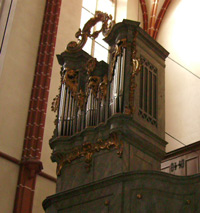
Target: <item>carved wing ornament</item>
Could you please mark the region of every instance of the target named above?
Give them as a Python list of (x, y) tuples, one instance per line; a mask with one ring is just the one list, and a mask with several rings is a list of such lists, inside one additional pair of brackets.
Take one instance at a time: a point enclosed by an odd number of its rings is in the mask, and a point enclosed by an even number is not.
[[(107, 36), (110, 32), (115, 23), (112, 19), (112, 16), (107, 14), (100, 11), (96, 11), (94, 17), (89, 20), (84, 26), (82, 30), (79, 27), (79, 29), (75, 35), (75, 36), (78, 40), (78, 42), (74, 41), (71, 41), (67, 46), (66, 51), (73, 53), (80, 51), (84, 46), (87, 41), (88, 37), (94, 39), (98, 37), (99, 33), (101, 33), (102, 32), (104, 36)], [(92, 33), (91, 32), (92, 27), (94, 27), (98, 22), (102, 22), (102, 24), (101, 29)]]

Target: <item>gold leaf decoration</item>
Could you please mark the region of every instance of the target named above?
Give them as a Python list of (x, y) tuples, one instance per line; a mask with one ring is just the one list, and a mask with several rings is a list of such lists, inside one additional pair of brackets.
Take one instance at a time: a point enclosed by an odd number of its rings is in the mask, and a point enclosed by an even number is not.
[[(67, 46), (67, 51), (72, 53), (80, 51), (84, 46), (87, 41), (88, 37), (94, 39), (98, 37), (99, 33), (101, 33), (102, 32), (104, 36), (107, 36), (110, 32), (115, 22), (113, 21), (112, 20), (112, 16), (107, 14), (100, 11), (96, 11), (94, 17), (89, 20), (88, 21), (84, 26), (82, 30), (79, 27), (79, 29), (75, 35), (75, 36), (78, 40), (78, 42), (74, 41), (70, 42)], [(96, 31), (91, 34), (91, 30), (98, 22), (102, 22), (102, 25), (100, 30)]]
[(120, 141), (119, 140), (116, 133), (113, 133), (109, 139), (107, 140), (98, 139), (97, 142), (94, 143), (88, 142), (85, 143), (80, 146), (74, 148), (70, 153), (60, 157), (60, 160), (57, 167), (57, 173), (58, 177), (61, 173), (61, 170), (66, 163), (70, 163), (73, 161), (82, 157), (84, 157), (86, 164), (87, 162), (87, 167), (85, 168), (90, 168), (93, 155), (96, 153), (101, 151), (102, 150), (109, 150), (113, 148), (117, 149), (117, 153), (119, 157), (121, 157), (123, 152), (123, 143)]

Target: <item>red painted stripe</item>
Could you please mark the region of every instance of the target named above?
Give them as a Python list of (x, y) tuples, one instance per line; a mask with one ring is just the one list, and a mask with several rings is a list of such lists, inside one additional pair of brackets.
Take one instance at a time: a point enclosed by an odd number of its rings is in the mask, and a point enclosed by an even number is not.
[(0, 157), (1, 157), (16, 164), (19, 165), (20, 164), (20, 160), (17, 159), (7, 154), (0, 151)]
[(47, 174), (48, 173), (42, 172), (40, 172), (39, 175), (47, 179), (56, 183), (57, 181), (57, 179), (52, 176)]

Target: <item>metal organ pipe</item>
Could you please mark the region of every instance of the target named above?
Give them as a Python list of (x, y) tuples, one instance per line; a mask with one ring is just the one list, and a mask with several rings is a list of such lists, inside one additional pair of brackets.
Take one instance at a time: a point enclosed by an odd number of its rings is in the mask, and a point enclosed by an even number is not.
[(64, 114), (63, 118), (64, 116), (62, 127), (62, 135), (65, 135), (65, 131), (66, 127), (67, 123), (66, 125), (67, 121), (67, 116), (69, 101), (69, 89), (67, 86), (66, 91), (66, 93), (64, 105), (63, 104), (64, 110)]
[(61, 87), (60, 97), (60, 101), (58, 115), (58, 134), (60, 137), (62, 129), (62, 124), (64, 116), (64, 105), (63, 103), (65, 100), (66, 95), (65, 84), (62, 84)]
[(71, 112), (72, 106), (72, 99), (71, 92), (69, 92), (69, 106), (67, 114), (67, 123), (65, 133), (65, 135), (69, 135), (70, 127)]
[(121, 70), (120, 74), (120, 78), (119, 93), (119, 112), (122, 112), (123, 106), (123, 98), (124, 82), (124, 77), (125, 61), (125, 48), (123, 48), (121, 59), (122, 60), (121, 63), (120, 71)]
[(113, 88), (113, 111), (112, 109), (114, 115), (115, 112), (116, 114), (116, 107), (117, 99), (116, 101), (117, 97), (117, 85), (118, 71), (118, 63), (119, 57), (117, 57), (117, 60), (115, 64), (115, 67), (113, 79), (114, 83)]
[(90, 125), (90, 112), (91, 102), (90, 104), (91, 100), (91, 91), (89, 91), (88, 100), (87, 98), (86, 112), (86, 127)]

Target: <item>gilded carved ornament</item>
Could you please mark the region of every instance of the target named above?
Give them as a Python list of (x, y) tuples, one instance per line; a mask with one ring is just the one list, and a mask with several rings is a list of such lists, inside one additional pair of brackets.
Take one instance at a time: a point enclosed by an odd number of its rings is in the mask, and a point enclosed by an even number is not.
[(99, 96), (100, 100), (106, 100), (107, 93), (107, 89), (108, 81), (107, 75), (104, 75), (103, 80), (99, 85)]
[(56, 112), (58, 111), (59, 104), (60, 98), (59, 94), (58, 96), (57, 94), (56, 96), (53, 100), (53, 101), (51, 105), (51, 111)]
[(85, 67), (87, 71), (87, 75), (88, 73), (89, 77), (94, 70), (97, 64), (97, 62), (96, 58), (90, 58), (87, 62), (85, 66)]
[(80, 110), (83, 110), (84, 108), (85, 101), (85, 97), (86, 97), (84, 92), (83, 92), (81, 88), (79, 92), (77, 95), (77, 105)]
[(90, 76), (88, 80), (88, 89), (91, 90), (91, 91), (95, 98), (96, 96), (97, 98), (97, 94), (100, 82), (100, 77), (98, 76)]
[(61, 172), (61, 170), (66, 163), (70, 163), (73, 161), (82, 157), (84, 157), (85, 161), (87, 165), (86, 168), (90, 168), (93, 155), (96, 153), (101, 151), (102, 150), (109, 150), (114, 148), (117, 149), (117, 153), (119, 157), (121, 157), (123, 152), (123, 144), (118, 138), (117, 134), (115, 133), (113, 133), (110, 138), (106, 140), (98, 139), (96, 143), (87, 142), (80, 146), (74, 148), (70, 153), (65, 155), (66, 156), (62, 156), (58, 164), (57, 169), (57, 175), (59, 176)]
[(134, 96), (135, 90), (137, 86), (136, 82), (135, 84), (135, 78), (137, 74), (138, 76), (138, 74), (141, 69), (141, 64), (140, 59), (136, 57), (137, 50), (136, 49), (136, 41), (137, 35), (138, 33), (136, 32), (134, 36), (133, 43), (132, 48), (133, 46), (132, 55), (132, 65), (131, 78), (130, 83), (129, 100), (129, 107), (126, 107), (125, 112), (127, 114), (133, 114), (134, 112)]
[(66, 70), (64, 77), (64, 81), (67, 87), (69, 87), (70, 90), (72, 94), (72, 96), (75, 96), (77, 94), (78, 88), (78, 70), (76, 70), (69, 68), (65, 68), (65, 72)]
[[(110, 32), (115, 22), (113, 21), (112, 20), (112, 16), (107, 14), (100, 11), (96, 11), (94, 17), (89, 20), (84, 26), (82, 30), (79, 27), (79, 29), (75, 35), (75, 36), (78, 40), (78, 42), (74, 41), (72, 41), (68, 44), (66, 49), (67, 51), (72, 53), (80, 51), (84, 46), (87, 41), (88, 37), (94, 39), (98, 37), (99, 33), (101, 33), (102, 32), (104, 36), (107, 36)], [(102, 24), (101, 29), (92, 33), (91, 32), (92, 27), (94, 27), (98, 22), (102, 22)]]
[(125, 37), (124, 39), (118, 40), (116, 44), (113, 52), (112, 53), (113, 56), (112, 57), (111, 67), (110, 70), (109, 81), (113, 81), (112, 80), (114, 74), (114, 71), (117, 59), (118, 56), (122, 53), (123, 49), (123, 48), (127, 47), (127, 41)]

